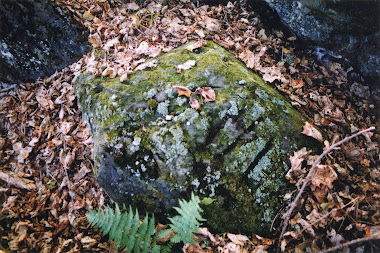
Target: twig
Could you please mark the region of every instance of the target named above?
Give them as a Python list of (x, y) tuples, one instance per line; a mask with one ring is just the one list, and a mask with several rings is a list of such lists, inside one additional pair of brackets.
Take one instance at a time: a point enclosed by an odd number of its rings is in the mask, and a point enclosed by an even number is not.
[(324, 253), (333, 252), (348, 246), (373, 240), (380, 240), (380, 236), (377, 236), (373, 237), (366, 237), (353, 240), (336, 246), (329, 248), (326, 250), (320, 251), (320, 253)]
[(367, 132), (371, 131), (375, 129), (375, 127), (370, 127), (370, 128), (363, 130), (348, 137), (347, 137), (340, 141), (332, 145), (327, 149), (316, 159), (309, 172), (298, 194), (295, 199), (291, 204), (290, 208), (286, 214), (286, 215), (283, 227), (281, 234), (279, 238), (279, 242), (277, 252), (279, 252), (280, 248), (281, 242), (286, 231), (290, 218), (291, 215), (296, 206), (312, 175), (316, 167), (320, 162), (325, 155), (331, 151), (338, 147), (342, 144), (366, 132)]
[(16, 84), (14, 84), (10, 86), (5, 88), (0, 89), (0, 93), (13, 89), (16, 87)]

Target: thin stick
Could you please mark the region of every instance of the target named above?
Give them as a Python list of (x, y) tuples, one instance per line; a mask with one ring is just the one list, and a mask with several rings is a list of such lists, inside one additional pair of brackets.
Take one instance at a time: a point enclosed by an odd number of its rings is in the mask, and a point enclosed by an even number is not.
[(363, 130), (348, 137), (347, 137), (331, 146), (326, 150), (316, 159), (309, 172), (298, 194), (295, 199), (291, 204), (290, 208), (287, 213), (286, 216), (281, 234), (279, 240), (278, 252), (280, 251), (280, 247), (283, 236), (286, 231), (290, 217), (298, 202), (312, 175), (316, 167), (320, 162), (325, 155), (342, 144), (366, 132), (367, 132), (371, 131), (375, 129), (375, 127), (370, 127), (370, 128)]
[(324, 253), (333, 252), (348, 246), (373, 240), (380, 240), (380, 236), (376, 236), (374, 237), (367, 237), (356, 239), (342, 244), (326, 249), (328, 250), (320, 251), (320, 253)]
[(10, 90), (16, 87), (16, 84), (14, 84), (10, 86), (5, 88), (0, 89), (0, 93)]

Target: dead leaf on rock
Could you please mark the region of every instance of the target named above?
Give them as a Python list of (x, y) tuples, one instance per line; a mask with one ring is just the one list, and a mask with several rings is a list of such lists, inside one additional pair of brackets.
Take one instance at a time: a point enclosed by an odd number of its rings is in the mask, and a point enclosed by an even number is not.
[(200, 104), (199, 104), (198, 100), (193, 97), (190, 96), (190, 100), (189, 102), (191, 107), (196, 110), (200, 110), (201, 108)]
[(177, 91), (178, 92), (178, 96), (179, 96), (186, 95), (184, 96), (190, 97), (192, 92), (191, 91), (191, 90), (184, 86), (173, 86), (172, 89)]
[(195, 60), (189, 60), (185, 62), (186, 63), (180, 64), (177, 66), (177, 73), (181, 73), (182, 70), (186, 70), (192, 68), (195, 64), (196, 63)]
[(306, 122), (303, 129), (302, 134), (312, 137), (316, 139), (321, 142), (323, 142), (323, 138), (321, 133), (312, 125), (310, 123)]
[(187, 46), (186, 49), (192, 52), (193, 50), (201, 47), (207, 44), (205, 40), (201, 39), (202, 40), (198, 40), (197, 42)]
[(195, 92), (197, 94), (199, 94), (203, 96), (204, 98), (203, 102), (206, 102), (215, 101), (216, 97), (215, 95), (215, 91), (210, 87), (205, 87), (201, 88), (197, 88)]
[(146, 68), (153, 68), (157, 66), (157, 64), (158, 60), (156, 60), (158, 59), (154, 60), (141, 64), (134, 69), (137, 70), (144, 70)]

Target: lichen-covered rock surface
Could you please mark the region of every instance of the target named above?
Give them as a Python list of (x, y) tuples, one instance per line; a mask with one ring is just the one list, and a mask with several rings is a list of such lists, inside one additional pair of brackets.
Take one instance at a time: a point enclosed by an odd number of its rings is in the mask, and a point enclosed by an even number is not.
[[(273, 220), (281, 207), (281, 194), (285, 193), (286, 182), (284, 176), (289, 167), (289, 156), (293, 151), (302, 147), (317, 148), (318, 144), (311, 138), (300, 134), (305, 120), (284, 98), (231, 54), (221, 47), (209, 41), (206, 46), (196, 49), (192, 52), (183, 47), (176, 49), (157, 58), (157, 66), (133, 73), (129, 76), (127, 81), (121, 82), (117, 79), (107, 79), (85, 74), (80, 75), (75, 84), (76, 93), (83, 113), (88, 122), (95, 139), (95, 157), (98, 165), (97, 180), (111, 198), (120, 203), (131, 204), (141, 209), (163, 215), (170, 211), (177, 202), (178, 197), (189, 198), (192, 191), (201, 197), (209, 197), (215, 201), (204, 207), (207, 224), (215, 232), (232, 232), (268, 234)], [(191, 96), (199, 101), (201, 110), (191, 109), (188, 97), (179, 95), (172, 87), (177, 85), (185, 86), (193, 91), (198, 87), (211, 87), (215, 92), (217, 100), (205, 103), (195, 92)], [(177, 74), (177, 66), (189, 60), (194, 60), (196, 66)]]

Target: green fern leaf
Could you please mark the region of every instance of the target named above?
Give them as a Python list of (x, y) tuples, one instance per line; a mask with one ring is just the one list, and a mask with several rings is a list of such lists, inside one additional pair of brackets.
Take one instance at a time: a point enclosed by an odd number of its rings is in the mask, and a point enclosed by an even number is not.
[(133, 247), (136, 239), (136, 234), (138, 229), (139, 223), (139, 215), (137, 210), (136, 209), (136, 213), (133, 220), (131, 231), (130, 230), (128, 239), (127, 246), (126, 248), (128, 253), (132, 252)]
[(139, 228), (137, 236), (136, 241), (134, 244), (134, 252), (140, 252), (141, 246), (141, 244), (145, 235), (148, 225), (148, 218), (147, 213), (142, 223)]
[[(109, 233), (109, 241), (114, 240), (115, 244), (120, 246), (121, 249), (126, 248), (128, 253), (134, 252), (137, 253), (139, 252), (148, 253), (150, 249), (154, 252), (171, 252), (172, 244), (181, 242), (186, 243), (196, 243), (193, 239), (195, 235), (192, 233), (200, 231), (198, 228), (204, 220), (200, 213), (204, 211), (199, 207), (200, 199), (192, 194), (190, 201), (179, 200), (179, 206), (174, 209), (180, 214), (168, 219), (171, 221), (170, 228), (159, 232), (152, 243), (152, 237), (155, 233), (155, 224), (154, 215), (150, 220), (147, 213), (141, 225), (138, 210), (134, 213), (130, 205), (127, 212), (124, 204), (122, 212), (116, 203), (115, 211), (109, 206), (88, 212), (86, 215), (90, 225), (100, 229), (105, 235)], [(172, 230), (176, 233), (170, 240), (169, 245), (157, 245), (154, 241), (158, 238), (162, 238), (168, 235)]]
[[(86, 215), (90, 225), (101, 229), (104, 235), (109, 234), (109, 241), (114, 240), (115, 244), (120, 246), (123, 250), (125, 247), (128, 253), (133, 252), (148, 252), (150, 247), (155, 228), (154, 216), (150, 220), (148, 214), (145, 217), (141, 225), (139, 215), (137, 209), (134, 215), (131, 206), (128, 211), (122, 213), (119, 207), (116, 203), (115, 212), (111, 207), (107, 206), (103, 209), (99, 209), (88, 212)], [(154, 248), (160, 248), (158, 246)]]
[[(176, 207), (175, 210), (181, 215), (174, 216), (173, 218), (169, 218), (171, 224), (169, 224), (170, 228), (174, 230), (180, 237), (180, 240), (184, 243), (197, 243), (193, 239), (194, 235), (193, 232), (199, 232), (198, 226), (201, 226), (201, 221), (205, 221), (200, 214), (203, 211), (199, 205), (200, 201), (199, 197), (195, 196), (192, 192), (191, 200), (189, 202), (182, 200), (179, 201), (180, 208)], [(174, 239), (177, 241), (177, 238)]]
[(121, 215), (121, 213), (118, 204), (116, 204), (115, 213), (114, 218), (113, 216), (112, 226), (109, 234), (109, 238), (116, 238), (116, 232), (118, 231), (120, 223)]
[(129, 232), (133, 222), (133, 212), (131, 206), (129, 207), (128, 216), (126, 222), (126, 224), (124, 226), (124, 232), (122, 237), (120, 246), (121, 248), (125, 248), (127, 246), (129, 237)]
[(155, 230), (155, 219), (153, 214), (152, 217), (149, 222), (148, 227), (146, 232), (145, 237), (146, 238), (143, 245), (142, 250), (143, 253), (147, 253), (149, 251), (149, 247), (151, 243), (152, 239), (153, 234), (154, 236)]

